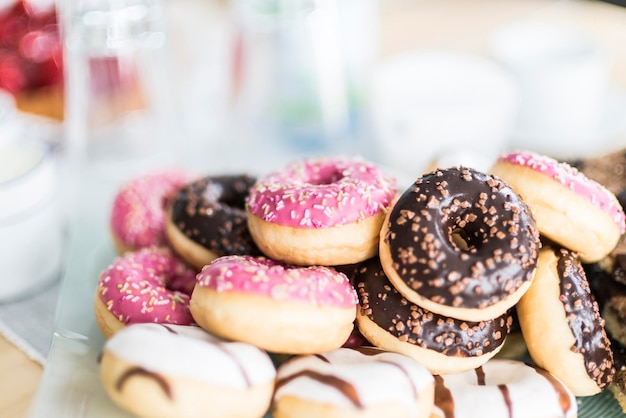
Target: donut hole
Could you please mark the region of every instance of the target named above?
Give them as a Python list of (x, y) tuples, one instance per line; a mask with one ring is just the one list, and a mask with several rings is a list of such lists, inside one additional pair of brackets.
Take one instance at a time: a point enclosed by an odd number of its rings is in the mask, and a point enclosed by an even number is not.
[(329, 185), (336, 183), (344, 177), (344, 175), (342, 171), (335, 167), (328, 167), (312, 173), (309, 179), (308, 178), (308, 183), (312, 185), (316, 185), (320, 186)]
[(463, 228), (457, 225), (452, 227), (449, 236), (451, 243), (457, 250), (465, 252), (474, 253), (478, 251), (481, 246), (485, 241), (486, 235), (484, 231), (480, 229), (473, 230), (467, 227)]

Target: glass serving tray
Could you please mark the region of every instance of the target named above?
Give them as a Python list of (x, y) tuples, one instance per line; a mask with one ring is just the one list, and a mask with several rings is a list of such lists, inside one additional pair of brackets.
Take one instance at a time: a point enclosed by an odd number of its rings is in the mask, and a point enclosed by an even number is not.
[[(106, 221), (115, 185), (93, 185), (81, 194), (81, 202), (87, 202), (74, 213), (68, 260), (59, 298), (55, 329), (50, 350), (40, 385), (30, 412), (30, 418), (62, 417), (67, 418), (106, 417), (111, 418), (127, 418), (132, 416), (119, 408), (110, 401), (100, 382), (98, 360), (104, 341), (95, 321), (93, 303), (98, 277), (101, 271), (109, 265), (116, 255), (110, 240)], [(607, 390), (597, 396), (578, 399), (580, 418), (621, 418), (626, 417), (611, 393)]]

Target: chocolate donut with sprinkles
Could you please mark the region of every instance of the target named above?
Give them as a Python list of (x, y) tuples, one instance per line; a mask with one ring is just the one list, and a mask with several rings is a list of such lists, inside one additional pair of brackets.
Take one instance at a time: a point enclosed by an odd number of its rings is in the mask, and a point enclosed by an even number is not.
[(428, 310), (441, 315), (471, 321), (488, 320), (502, 315), (515, 304), (530, 286), (535, 272), (538, 253), (541, 245), (534, 218), (528, 207), (510, 186), (496, 177), (467, 168), (454, 167), (429, 173), (420, 178), (402, 194), (388, 213), (380, 235), (380, 259), (386, 274), (394, 287), (410, 301)]
[(331, 266), (357, 263), (375, 255), (378, 250), (378, 235), (387, 209), (396, 193), (396, 181), (373, 164), (357, 158), (339, 157), (308, 159), (291, 163), (283, 170), (271, 173), (260, 179), (252, 189), (246, 203), (249, 228), (254, 240), (267, 257), (287, 263), (302, 265), (322, 265)]
[(138, 323), (160, 323), (186, 325), (193, 324), (194, 321), (189, 310), (189, 300), (196, 283), (196, 273), (177, 257), (166, 247), (147, 247), (134, 252), (128, 252), (116, 258), (99, 276), (94, 303), (96, 323), (106, 339), (129, 324)]
[(410, 356), (419, 361), (434, 374), (459, 372), (475, 368), (485, 363), (499, 352), (509, 332), (512, 321), (511, 317), (506, 313), (494, 319), (475, 322), (464, 321), (438, 315), (410, 302), (397, 291), (388, 280), (377, 257), (360, 264), (353, 275), (353, 283), (357, 290), (360, 308), (356, 319), (360, 332), (375, 346)]
[(275, 368), (268, 354), (252, 345), (221, 340), (195, 326), (152, 324), (134, 324), (119, 331), (105, 343), (101, 357), (100, 376), (104, 389), (115, 404), (139, 417), (151, 418), (170, 417), (193, 418), (247, 418), (257, 418), (263, 416), (269, 407), (274, 388)]
[(276, 418), (294, 417), (303, 418), (386, 417), (405, 418), (429, 418), (434, 404), (434, 378), (418, 361), (404, 355), (371, 347), (353, 348), (342, 348), (326, 353), (296, 357), (281, 365), (278, 370), (276, 388), (272, 406), (272, 416)]
[(218, 257), (225, 255), (261, 255), (248, 230), (245, 209), (245, 199), (256, 178), (245, 175), (225, 175), (223, 176), (208, 176), (189, 183), (180, 189), (174, 197), (169, 211), (165, 230), (171, 246), (183, 259), (198, 270)]
[(577, 254), (562, 248), (545, 247), (540, 253), (537, 274), (531, 287), (518, 303), (517, 308), (521, 329), (531, 357), (537, 365), (547, 370), (562, 381), (577, 396), (589, 396), (598, 393), (610, 384), (615, 372), (611, 347), (597, 303), (591, 294), (589, 284)]

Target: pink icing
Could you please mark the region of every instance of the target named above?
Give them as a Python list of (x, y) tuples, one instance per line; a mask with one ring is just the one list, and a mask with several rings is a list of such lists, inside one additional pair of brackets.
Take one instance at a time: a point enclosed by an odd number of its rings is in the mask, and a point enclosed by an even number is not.
[(397, 191), (395, 179), (386, 175), (374, 165), (360, 160), (344, 157), (337, 157), (326, 159), (310, 159), (290, 164), (284, 170), (272, 173), (259, 180), (251, 190), (246, 202), (249, 212), (266, 221), (286, 226), (304, 228), (323, 228), (353, 223), (374, 215), (389, 206)]
[(133, 249), (137, 249), (154, 245), (160, 246), (165, 244), (165, 206), (168, 200), (174, 193), (191, 179), (189, 174), (181, 170), (172, 169), (164, 171), (152, 173), (135, 178), (123, 185), (116, 195), (114, 201), (110, 221), (111, 228), (117, 237), (127, 246)]
[(166, 248), (150, 247), (127, 253), (115, 259), (113, 263), (101, 274), (98, 285), (97, 292), (109, 311), (121, 322), (125, 324), (138, 323), (162, 323), (186, 325), (195, 323), (188, 308), (191, 293), (195, 285), (195, 272), (190, 269)]
[(621, 234), (626, 231), (625, 215), (623, 209), (614, 194), (597, 182), (590, 179), (575, 168), (566, 163), (558, 161), (552, 158), (530, 152), (512, 152), (507, 154), (500, 156), (500, 160), (530, 168), (551, 178), (581, 196), (585, 198), (608, 214), (620, 228)]
[(283, 264), (263, 257), (241, 256), (225, 256), (217, 259), (210, 264), (205, 266), (197, 276), (197, 285), (210, 288), (220, 292), (227, 292), (232, 291), (267, 296), (275, 300), (295, 300), (307, 302), (314, 305), (335, 306), (344, 308), (355, 307), (358, 302), (356, 293), (345, 275), (330, 268), (320, 266), (302, 267)]

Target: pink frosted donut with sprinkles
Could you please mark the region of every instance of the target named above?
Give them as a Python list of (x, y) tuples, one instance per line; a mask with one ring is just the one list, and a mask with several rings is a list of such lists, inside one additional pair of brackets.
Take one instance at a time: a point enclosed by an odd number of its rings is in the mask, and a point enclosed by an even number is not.
[(396, 181), (373, 164), (357, 158), (335, 157), (330, 158), (306, 159), (289, 164), (284, 170), (274, 172), (258, 180), (251, 190), (246, 202), (249, 229), (254, 240), (263, 253), (273, 259), (297, 265), (338, 265), (355, 263), (373, 257), (377, 252), (378, 235), (387, 210), (397, 192)]
[(597, 262), (611, 252), (626, 229), (624, 212), (615, 195), (599, 183), (590, 179), (568, 164), (537, 153), (515, 151), (500, 156), (491, 169), (492, 174), (499, 177), (509, 184), (526, 201), (537, 221), (537, 227), (541, 235), (579, 254), (580, 259), (584, 262)]
[(285, 264), (262, 257), (244, 256), (223, 256), (204, 267), (197, 277), (197, 281), (190, 303), (190, 311), (195, 321), (208, 332), (229, 340), (246, 342), (271, 352), (291, 354), (307, 354), (333, 350), (342, 346), (352, 332), (358, 300), (354, 289), (345, 275), (331, 268), (322, 266), (306, 267)]
[(187, 325), (194, 324), (189, 308), (189, 300), (196, 282), (196, 272), (190, 269), (166, 247), (149, 247), (119, 256), (100, 275), (96, 291), (94, 305), (96, 321), (103, 335), (108, 338), (120, 329), (130, 324), (139, 323), (153, 323)]
[(115, 195), (110, 216), (110, 229), (115, 247), (120, 254), (150, 246), (162, 246), (166, 244), (165, 234), (166, 216), (165, 208), (170, 198), (191, 179), (190, 174), (180, 169), (170, 169), (142, 175), (134, 178), (122, 185)]

